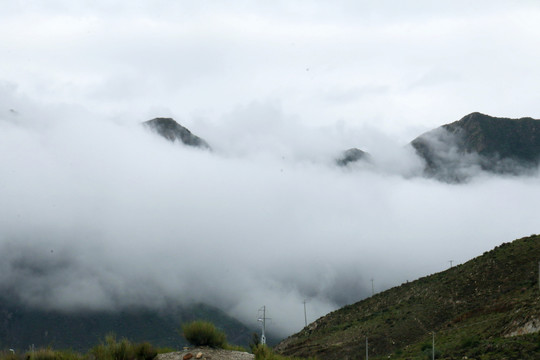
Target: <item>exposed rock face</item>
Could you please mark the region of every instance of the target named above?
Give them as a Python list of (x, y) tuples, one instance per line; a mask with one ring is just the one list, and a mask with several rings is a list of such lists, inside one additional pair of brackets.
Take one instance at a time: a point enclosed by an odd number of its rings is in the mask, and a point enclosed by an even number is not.
[(210, 147), (206, 141), (199, 137), (193, 134), (186, 128), (179, 124), (173, 118), (157, 118), (144, 122), (143, 125), (149, 128), (163, 137), (172, 142), (179, 141), (186, 145), (208, 149), (210, 149)]
[(493, 117), (479, 113), (472, 113), (458, 121), (448, 124), (417, 137), (411, 144), (426, 163), (425, 171), (427, 175), (449, 181), (458, 181), (465, 180), (474, 172), (480, 170), (503, 174), (522, 174), (538, 166), (540, 158), (540, 120), (529, 118), (513, 119)]
[(350, 163), (353, 163), (362, 160), (369, 160), (370, 156), (369, 154), (359, 149), (355, 148), (351, 148), (343, 152), (341, 156), (336, 161), (336, 163), (340, 166), (346, 166)]

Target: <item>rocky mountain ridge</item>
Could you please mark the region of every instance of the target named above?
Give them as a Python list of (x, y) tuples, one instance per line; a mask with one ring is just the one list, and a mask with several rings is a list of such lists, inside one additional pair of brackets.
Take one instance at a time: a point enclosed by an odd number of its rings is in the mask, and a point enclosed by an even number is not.
[(174, 119), (159, 117), (143, 122), (143, 125), (166, 139), (172, 142), (178, 141), (186, 145), (206, 149), (210, 149), (210, 147), (205, 140), (193, 134), (190, 130), (176, 122)]
[(465, 179), (475, 168), (494, 173), (520, 175), (538, 166), (540, 159), (540, 120), (529, 118), (514, 119), (493, 117), (476, 112), (468, 115), (459, 120), (423, 134), (416, 138), (410, 143), (415, 149), (417, 153), (426, 162), (425, 173), (429, 176), (444, 180), (457, 181)]
[[(521, 175), (531, 173), (537, 170), (540, 163), (540, 120), (529, 118), (514, 119), (493, 117), (476, 112), (468, 115), (457, 121), (442, 126), (427, 132), (417, 137), (407, 145), (412, 147), (425, 164), (423, 175), (447, 182), (464, 182), (481, 171), (505, 175)], [(206, 149), (211, 149), (210, 145), (203, 139), (195, 135), (171, 118), (155, 118), (142, 124), (171, 142), (177, 141), (186, 145)], [(357, 148), (351, 148), (344, 151), (335, 158), (335, 164), (343, 168), (362, 161), (377, 164), (377, 158), (369, 153)]]

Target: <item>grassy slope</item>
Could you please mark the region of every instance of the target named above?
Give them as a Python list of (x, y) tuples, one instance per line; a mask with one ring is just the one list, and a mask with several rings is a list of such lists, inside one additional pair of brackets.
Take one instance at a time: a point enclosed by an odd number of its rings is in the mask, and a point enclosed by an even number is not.
[(483, 353), (484, 358), (502, 359), (503, 351), (523, 352), (522, 359), (540, 359), (540, 341), (538, 332), (527, 336), (507, 337), (513, 332), (518, 332), (526, 323), (540, 327), (540, 292), (538, 288), (538, 262), (540, 258), (540, 236), (533, 236), (506, 243), (462, 265), (391, 289), (359, 302), (345, 307), (321, 318), (297, 334), (287, 339), (275, 349), (282, 354), (301, 356), (316, 356), (327, 359), (354, 359), (363, 358), (365, 353), (365, 336), (369, 337), (371, 359), (392, 354), (392, 358), (424, 358), (431, 348), (432, 330), (436, 333), (437, 352), (444, 358), (459, 358)]

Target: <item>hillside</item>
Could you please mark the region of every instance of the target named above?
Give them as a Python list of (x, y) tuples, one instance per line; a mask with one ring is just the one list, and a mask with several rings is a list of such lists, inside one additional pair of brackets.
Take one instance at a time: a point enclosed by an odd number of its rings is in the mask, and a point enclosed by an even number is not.
[(462, 181), (479, 169), (495, 173), (519, 175), (537, 167), (540, 159), (540, 120), (529, 118), (514, 119), (493, 117), (479, 113), (472, 113), (455, 122), (447, 124), (419, 136), (411, 142), (418, 155), (426, 161), (426, 174), (446, 181)]
[(210, 321), (225, 332), (230, 343), (241, 345), (247, 345), (251, 338), (252, 331), (238, 321), (228, 316), (218, 309), (205, 305), (200, 304), (187, 307), (171, 307), (166, 310), (159, 311), (139, 308), (116, 311), (81, 311), (70, 313), (29, 308), (3, 299), (0, 305), (0, 348), (7, 349), (11, 348), (21, 350), (27, 349), (33, 344), (37, 347), (44, 347), (51, 346), (56, 349), (72, 349), (83, 352), (98, 344), (110, 333), (115, 333), (118, 338), (125, 337), (134, 342), (141, 342), (148, 341), (154, 346), (180, 349), (187, 344), (184, 339), (178, 332), (182, 323), (200, 319)]
[[(316, 356), (326, 359), (361, 359), (365, 353), (365, 337), (369, 338), (370, 358), (390, 356), (394, 359), (423, 359), (431, 350), (432, 332), (435, 332), (436, 352), (441, 358), (448, 359), (486, 355), (481, 359), (501, 359), (505, 358), (538, 359), (540, 352), (540, 299), (539, 282), (540, 236), (534, 235), (499, 246), (466, 263), (388, 290), (324, 316), (278, 345), (275, 349), (282, 354), (300, 356)], [(508, 357), (501, 356), (506, 352), (513, 353)]]

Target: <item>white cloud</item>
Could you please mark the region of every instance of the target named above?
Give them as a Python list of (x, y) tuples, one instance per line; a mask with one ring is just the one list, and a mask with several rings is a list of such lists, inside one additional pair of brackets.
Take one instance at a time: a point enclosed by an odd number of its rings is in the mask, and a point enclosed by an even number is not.
[[(19, 115), (4, 111), (0, 123), (0, 167), (4, 170), (0, 185), (3, 206), (0, 211), (1, 285), (16, 291), (28, 303), (60, 308), (114, 308), (128, 304), (159, 306), (170, 300), (209, 302), (255, 326), (256, 310), (266, 304), (273, 318), (272, 329), (284, 335), (303, 327), (302, 299), (309, 299), (308, 310), (310, 321), (343, 304), (361, 299), (371, 292), (370, 278), (374, 278), (377, 291), (446, 268), (448, 259), (461, 263), (505, 241), (537, 231), (537, 219), (533, 216), (538, 200), (538, 177), (512, 178), (482, 176), (466, 185), (450, 185), (415, 177), (402, 177), (421, 163), (381, 134), (371, 131), (372, 151), (381, 160), (373, 166), (345, 172), (329, 161), (335, 153), (332, 142), (341, 143), (346, 134), (335, 129), (304, 128), (275, 104), (253, 104), (232, 111), (216, 133), (238, 141), (221, 140), (215, 152), (200, 151), (167, 142), (136, 124), (115, 121), (69, 106), (42, 106), (16, 95), (4, 89), (4, 101), (17, 103)], [(302, 135), (314, 142), (304, 143)]]
[[(417, 172), (422, 163), (401, 147), (422, 132), (455, 120), (474, 110), (507, 117), (540, 117), (537, 107), (540, 52), (533, 46), (540, 32), (536, 19), (540, 8), (536, 2), (456, 1), (447, 3), (386, 1), (293, 2), (283, 1), (188, 4), (174, 1), (106, 2), (3, 2), (0, 6), (0, 43), (4, 55), (0, 59), (0, 195), (3, 203), (0, 220), (2, 256), (23, 261), (26, 254), (57, 270), (37, 276), (0, 277), (28, 285), (34, 296), (47, 290), (41, 285), (54, 283), (65, 305), (112, 306), (125, 300), (157, 305), (166, 298), (190, 297), (227, 304), (228, 310), (246, 321), (254, 320), (258, 306), (268, 305), (278, 331), (290, 332), (303, 326), (302, 298), (311, 297), (307, 312), (316, 316), (369, 293), (373, 276), (377, 290), (444, 268), (449, 257), (459, 263), (505, 241), (536, 231), (537, 178), (479, 178), (463, 187), (403, 176)], [(158, 116), (172, 116), (216, 147), (215, 153), (199, 152), (166, 143), (144, 132), (137, 123)], [(377, 164), (349, 172), (332, 166), (334, 155), (353, 146), (377, 155)], [(12, 262), (5, 260), (1, 274), (16, 274)], [(138, 288), (142, 277), (148, 288)]]

